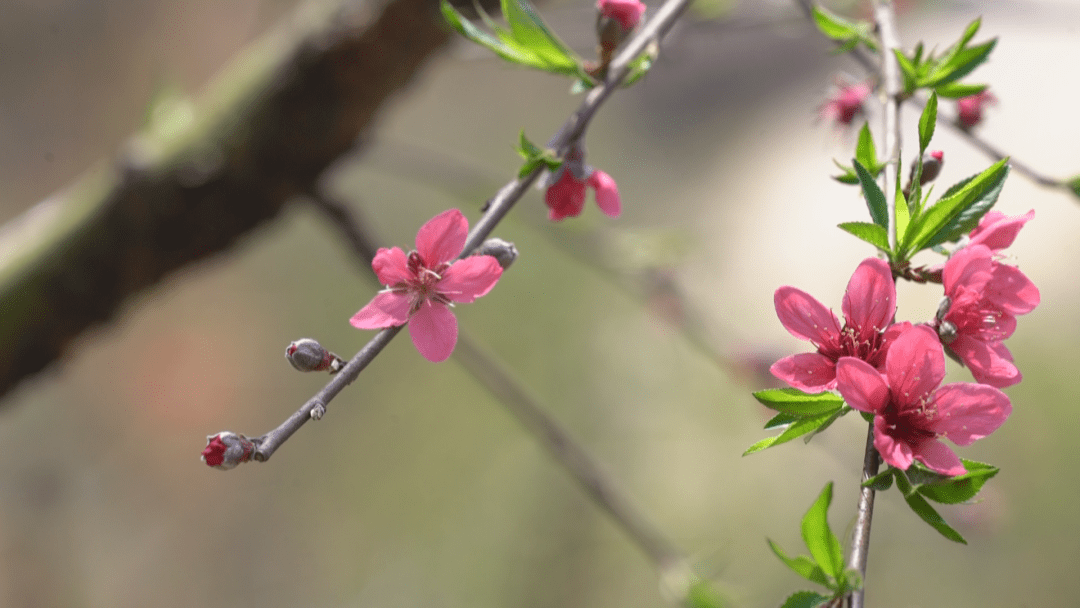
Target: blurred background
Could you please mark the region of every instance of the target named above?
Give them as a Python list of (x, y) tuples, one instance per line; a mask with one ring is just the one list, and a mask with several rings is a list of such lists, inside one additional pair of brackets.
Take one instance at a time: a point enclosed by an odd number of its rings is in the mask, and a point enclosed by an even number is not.
[[(199, 462), (206, 435), (227, 429), (256, 436), (276, 426), (324, 384), (326, 376), (294, 373), (281, 355), (290, 340), (311, 336), (347, 359), (371, 337), (346, 322), (375, 292), (326, 219), (298, 204), (227, 254), (184, 270), (127, 304), (118, 321), (85, 334), (64, 360), (5, 396), (0, 408), (0, 606), (173, 607), (243, 605), (332, 607), (667, 606), (651, 564), (491, 396), (453, 361), (431, 365), (400, 337), (334, 402), (322, 422), (307, 425), (268, 462), (221, 473)], [(749, 394), (772, 384), (764, 370), (778, 357), (807, 350), (776, 321), (771, 295), (780, 284), (796, 285), (837, 310), (850, 272), (873, 251), (834, 225), (866, 217), (858, 191), (828, 178), (853, 149), (855, 135), (815, 119), (837, 73), (865, 76), (810, 28), (790, 1), (727, 2), (702, 7), (677, 28), (650, 75), (606, 104), (588, 133), (589, 161), (617, 179), (625, 212), (616, 222), (589, 202), (583, 217), (549, 225), (540, 191), (526, 196), (496, 234), (517, 244), (522, 256), (487, 298), (456, 310), (461, 327), (501, 361), (604, 465), (641, 508), (737, 606), (774, 606), (805, 584), (770, 554), (765, 539), (802, 554), (798, 521), (826, 482), (837, 482), (830, 519), (839, 534), (851, 531), (866, 424), (850, 415), (808, 445), (797, 442), (742, 459), (769, 415)], [(996, 207), (1009, 215), (1037, 210), (1009, 254), (1042, 291), (1042, 302), (1008, 343), (1026, 380), (1009, 390), (1015, 413), (997, 434), (959, 453), (1003, 468), (974, 505), (940, 508), (970, 546), (953, 545), (919, 520), (893, 491), (878, 496), (868, 571), (868, 606), (1068, 606), (1079, 593), (1080, 525), (1075, 517), (1080, 489), (1070, 458), (1077, 429), (1080, 294), (1070, 261), (1080, 259), (1080, 204), (1066, 193), (1039, 188), (1014, 171)], [(231, 57), (296, 8), (293, 0), (83, 1), (2, 0), (0, 12), (0, 221), (7, 221), (111, 157), (140, 126), (161, 91), (196, 94)], [(512, 68), (463, 42), (435, 60), (387, 109), (364, 154), (336, 167), (326, 186), (370, 221), (383, 245), (412, 245), (417, 226), (445, 208), (460, 207), (475, 222), (480, 204), (518, 170), (517, 133), (545, 142), (577, 105), (564, 79)], [(945, 48), (981, 13), (980, 40), (1001, 36), (991, 60), (973, 74), (1000, 99), (977, 132), (1009, 153), (1053, 177), (1080, 173), (1074, 66), (1080, 64), (1080, 6), (1066, 0), (904, 2), (901, 40)], [(591, 57), (594, 13), (590, 2), (547, 2), (544, 16), (569, 44)], [(946, 151), (940, 189), (991, 164), (943, 127), (931, 146)], [(634, 296), (611, 271), (661, 267), (686, 300)], [(900, 319), (929, 320), (941, 295), (940, 286), (900, 285)], [(705, 323), (692, 334), (722, 355), (719, 364), (666, 322), (684, 306), (700, 312)], [(915, 141), (917, 113), (904, 114), (906, 142)], [(951, 380), (969, 381), (967, 371), (952, 366)], [(871, 107), (871, 128), (880, 130), (880, 112)], [(849, 16), (865, 7), (835, 4)]]

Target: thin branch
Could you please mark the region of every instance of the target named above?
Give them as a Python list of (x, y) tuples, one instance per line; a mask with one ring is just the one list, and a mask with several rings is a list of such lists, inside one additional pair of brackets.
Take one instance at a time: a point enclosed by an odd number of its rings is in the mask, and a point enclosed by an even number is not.
[(895, 15), (891, 0), (874, 0), (874, 14), (877, 22), (881, 44), (881, 65), (880, 70), (885, 97), (884, 104), (884, 157), (886, 161), (883, 173), (883, 190), (886, 196), (889, 247), (892, 252), (897, 250), (897, 227), (895, 223), (897, 198), (896, 194), (900, 177), (900, 159), (901, 139), (900, 106), (902, 102), (903, 84), (898, 61), (893, 51), (901, 48), (895, 21)]
[[(605, 80), (589, 92), (578, 109), (551, 140), (551, 146), (560, 152), (582, 137), (589, 123), (601, 105), (630, 73), (631, 63), (651, 45), (656, 45), (671, 28), (691, 0), (668, 0), (653, 18), (636, 33), (612, 62)], [(397, 335), (401, 327), (381, 330), (324, 388), (277, 428), (263, 436), (253, 439), (257, 447), (252, 459), (262, 462), (267, 460), (281, 444), (305, 423), (313, 411), (320, 413), (345, 385), (352, 382), (362, 370)], [(467, 237), (462, 256), (467, 256), (485, 240), (541, 173), (539, 167), (527, 176), (511, 180), (486, 204), (486, 211), (475, 224)]]

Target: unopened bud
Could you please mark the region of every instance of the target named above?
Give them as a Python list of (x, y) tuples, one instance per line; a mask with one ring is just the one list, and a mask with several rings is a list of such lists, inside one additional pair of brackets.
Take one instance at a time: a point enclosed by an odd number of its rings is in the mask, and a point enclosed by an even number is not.
[(333, 374), (339, 371), (344, 366), (344, 362), (341, 358), (325, 349), (315, 339), (303, 338), (290, 343), (285, 352), (286, 358), (295, 369), (305, 372), (318, 371), (328, 371)]
[(936, 179), (940, 173), (943, 163), (943, 151), (937, 150), (931, 151), (924, 154), (921, 160), (922, 164), (922, 168), (920, 180), (920, 185), (924, 185)]
[(952, 299), (947, 296), (942, 299), (936, 312), (935, 318), (939, 323), (943, 322), (948, 313), (951, 308)]
[(496, 259), (503, 270), (507, 269), (518, 257), (518, 251), (513, 243), (508, 242), (498, 238), (490, 238), (483, 242), (475, 251), (472, 255), (489, 255)]
[(207, 437), (207, 445), (202, 452), (201, 458), (208, 466), (221, 470), (229, 470), (250, 459), (255, 450), (255, 444), (245, 436), (226, 431)]

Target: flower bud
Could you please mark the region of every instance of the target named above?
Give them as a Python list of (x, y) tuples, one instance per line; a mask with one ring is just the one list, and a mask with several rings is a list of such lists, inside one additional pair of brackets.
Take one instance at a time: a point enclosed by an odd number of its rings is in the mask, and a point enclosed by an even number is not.
[(472, 255), (488, 255), (494, 257), (498, 262), (501, 267), (505, 270), (515, 261), (519, 254), (514, 244), (498, 238), (490, 238), (485, 241), (476, 249)]
[(255, 444), (245, 436), (226, 431), (215, 435), (207, 436), (207, 445), (202, 452), (201, 458), (208, 466), (221, 470), (229, 470), (250, 459), (255, 450)]
[(943, 151), (936, 150), (927, 152), (921, 158), (922, 167), (920, 179), (920, 185), (924, 185), (936, 179), (940, 173), (943, 163)]
[(290, 343), (285, 354), (286, 358), (295, 369), (305, 372), (318, 371), (328, 371), (332, 374), (340, 370), (344, 365), (344, 361), (336, 355), (328, 351), (315, 340), (307, 338), (303, 338)]
[(621, 43), (637, 25), (646, 8), (644, 4), (638, 0), (599, 0), (597, 4), (598, 15), (597, 24), (597, 34), (602, 48), (608, 48), (613, 49)]
[(958, 115), (957, 120), (960, 126), (965, 130), (972, 128), (982, 121), (983, 111), (984, 107), (989, 104), (996, 104), (997, 100), (992, 94), (985, 90), (977, 94), (962, 98), (957, 100), (957, 111)]

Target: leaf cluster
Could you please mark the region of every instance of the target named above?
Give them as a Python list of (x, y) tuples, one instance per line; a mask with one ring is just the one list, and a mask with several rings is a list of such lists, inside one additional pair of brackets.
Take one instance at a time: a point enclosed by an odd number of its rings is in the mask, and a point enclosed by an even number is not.
[(810, 434), (806, 441), (823, 431), (841, 416), (851, 410), (839, 395), (828, 391), (812, 395), (793, 388), (779, 388), (755, 392), (754, 397), (765, 406), (779, 413), (765, 424), (766, 430), (784, 427), (783, 431), (778, 435), (761, 440), (746, 450), (743, 455), (749, 455), (790, 441), (798, 437)]
[(874, 35), (874, 29), (873, 24), (867, 21), (850, 21), (839, 16), (820, 6), (815, 6), (812, 10), (812, 16), (815, 24), (821, 33), (840, 44), (834, 53), (840, 54), (851, 50), (861, 43), (872, 51), (878, 51), (878, 45)]
[(523, 179), (538, 168), (543, 167), (554, 173), (561, 167), (562, 163), (553, 150), (537, 146), (527, 138), (523, 129), (519, 136), (518, 153), (525, 161), (517, 174), (518, 179)]
[(969, 24), (959, 39), (940, 55), (924, 52), (924, 47), (920, 42), (909, 56), (899, 49), (894, 50), (903, 76), (905, 95), (910, 95), (919, 89), (933, 90), (938, 96), (950, 98), (960, 98), (976, 94), (985, 90), (987, 85), (962, 84), (955, 82), (966, 76), (987, 59), (997, 42), (996, 38), (974, 46), (967, 46), (981, 25), (981, 19), (977, 19)]

